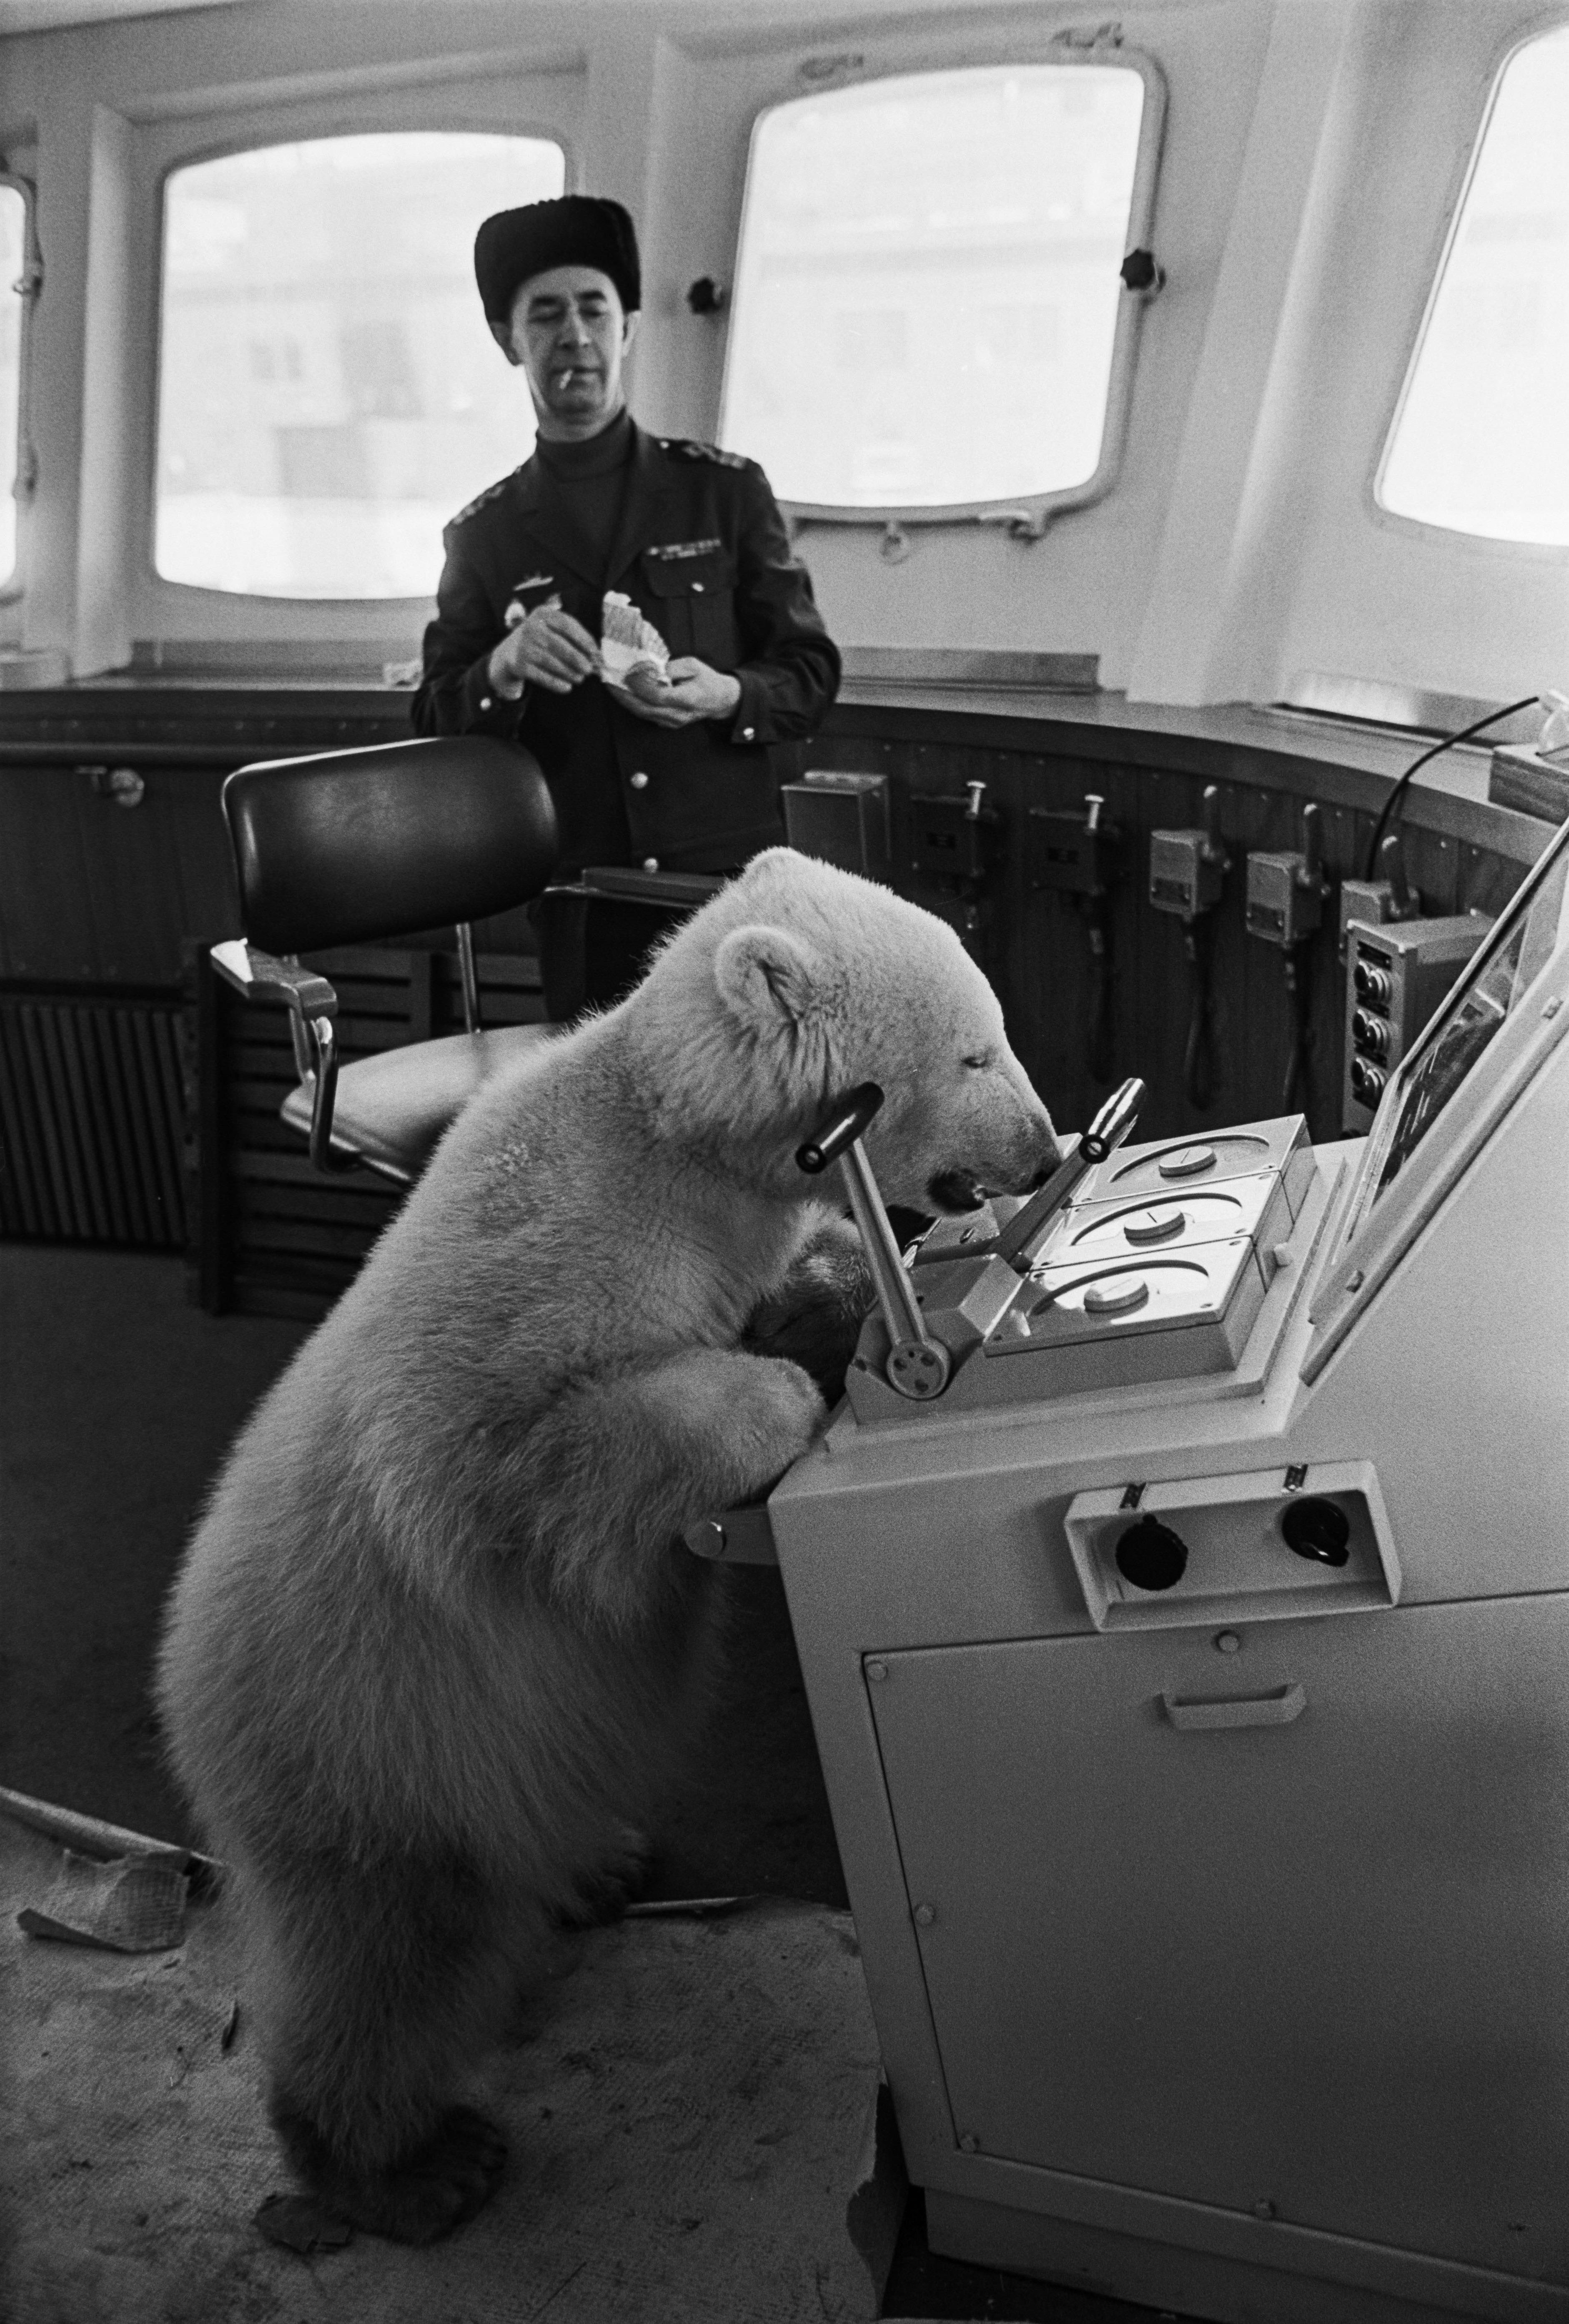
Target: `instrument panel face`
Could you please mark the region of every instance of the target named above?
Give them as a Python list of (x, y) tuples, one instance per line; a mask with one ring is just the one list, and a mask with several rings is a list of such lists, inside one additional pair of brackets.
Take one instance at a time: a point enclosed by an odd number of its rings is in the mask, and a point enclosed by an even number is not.
[(1320, 1281), (1310, 1312), (1315, 1333), (1303, 1362), (1303, 1379), (1315, 1379), (1356, 1320), (1529, 1085), (1545, 1071), (1569, 1023), (1569, 826), (1567, 823), (1551, 843), (1393, 1077), (1379, 1106), (1335, 1256)]
[(1380, 1201), (1511, 1015), (1518, 1011), (1563, 943), (1568, 855), (1561, 846), (1540, 883), (1535, 886), (1518, 911), (1507, 915), (1501, 930), (1468, 974), (1463, 975), (1452, 1001), (1437, 1012), (1431, 1034), (1418, 1045), (1408, 1071), (1397, 1084), (1394, 1117), (1371, 1201)]

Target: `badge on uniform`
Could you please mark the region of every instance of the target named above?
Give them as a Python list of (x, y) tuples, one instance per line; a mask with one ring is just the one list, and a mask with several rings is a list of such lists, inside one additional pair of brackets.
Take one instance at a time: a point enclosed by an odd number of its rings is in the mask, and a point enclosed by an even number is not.
[[(550, 605), (559, 607), (561, 601), (553, 576), (538, 574), (517, 582), (503, 614), (504, 627), (510, 630), (522, 622), (531, 612)], [(523, 602), (528, 594), (541, 589), (552, 592), (549, 596), (537, 599), (532, 604)]]
[(664, 561), (675, 561), (708, 555), (723, 547), (721, 539), (714, 537), (690, 541), (651, 546), (645, 553), (651, 558)]

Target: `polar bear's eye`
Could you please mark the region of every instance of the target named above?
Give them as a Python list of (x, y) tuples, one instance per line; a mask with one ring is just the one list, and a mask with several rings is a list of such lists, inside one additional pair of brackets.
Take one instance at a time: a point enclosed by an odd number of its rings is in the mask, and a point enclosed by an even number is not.
[(968, 1069), (982, 1071), (992, 1069), (996, 1060), (996, 1051), (989, 1048), (963, 1057), (963, 1064)]

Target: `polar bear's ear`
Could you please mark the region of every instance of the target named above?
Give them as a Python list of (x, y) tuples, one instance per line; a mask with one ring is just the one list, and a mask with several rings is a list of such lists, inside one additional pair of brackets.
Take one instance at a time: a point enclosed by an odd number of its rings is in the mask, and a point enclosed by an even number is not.
[(800, 1026), (814, 1015), (820, 1002), (818, 964), (810, 948), (785, 929), (758, 924), (732, 930), (721, 940), (714, 957), (714, 974), (720, 996), (732, 1013), (759, 1033)]

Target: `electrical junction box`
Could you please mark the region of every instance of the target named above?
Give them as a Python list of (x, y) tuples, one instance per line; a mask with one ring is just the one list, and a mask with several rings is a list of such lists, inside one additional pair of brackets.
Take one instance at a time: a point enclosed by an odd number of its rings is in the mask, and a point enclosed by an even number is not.
[(798, 851), (867, 877), (886, 881), (891, 860), (889, 784), (885, 774), (809, 770), (800, 781), (780, 786), (788, 844)]
[(1341, 881), (1339, 891), (1339, 950), (1342, 960), (1345, 958), (1350, 927), (1354, 921), (1371, 927), (1420, 916), (1419, 904), (1409, 899), (1404, 907), (1391, 880), (1360, 880), (1348, 878)]
[(1254, 853), (1248, 854), (1244, 919), (1249, 934), (1289, 949), (1317, 931), (1324, 915), (1324, 884), (1303, 852)]
[(1150, 835), (1149, 900), (1155, 908), (1176, 913), (1186, 918), (1193, 918), (1219, 903), (1227, 861), (1208, 831), (1195, 828), (1153, 830)]
[(1116, 877), (1121, 853), (1121, 833), (1099, 816), (1069, 811), (1030, 807), (1026, 821), (1027, 873), (1030, 888), (1090, 896), (1103, 895)]
[(997, 810), (983, 802), (983, 785), (976, 783), (967, 798), (912, 795), (908, 802), (911, 872), (962, 883), (977, 882), (985, 878), (993, 860), (1000, 821)]
[[(1295, 1120), (1117, 1149), (1084, 1182), (1026, 1275), (995, 1247), (1006, 1203), (930, 1235), (909, 1284), (954, 1362), (940, 1393), (914, 1402), (890, 1388), (868, 1325), (864, 1409), (855, 1389), (767, 1503), (903, 2145), (934, 2250), (1226, 2324), (1409, 2324), (1413, 2318), (1564, 2324), (1569, 2307), (1569, 1447), (1564, 1391), (1569, 1275), (1569, 825), (1496, 921), (1357, 928), (1396, 967), (1454, 980), (1390, 1071), (1366, 1139), (1314, 1148)], [(1112, 1283), (1176, 1253), (1204, 1266), (1241, 1248), (1269, 1288), (1215, 1370), (1144, 1363), (1221, 1323), (1081, 1300), (1057, 1344), (1029, 1347), (1045, 1279)]]
[(1367, 1132), (1392, 1074), (1494, 923), (1481, 914), (1385, 923), (1374, 928), (1352, 923), (1347, 929), (1345, 1027), (1342, 1124), (1347, 1133)]

